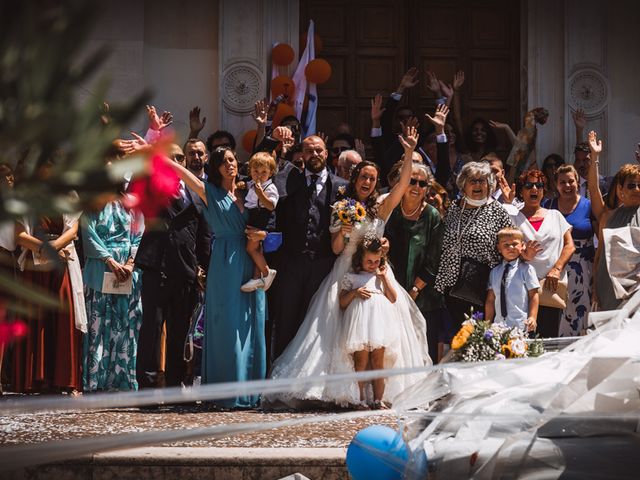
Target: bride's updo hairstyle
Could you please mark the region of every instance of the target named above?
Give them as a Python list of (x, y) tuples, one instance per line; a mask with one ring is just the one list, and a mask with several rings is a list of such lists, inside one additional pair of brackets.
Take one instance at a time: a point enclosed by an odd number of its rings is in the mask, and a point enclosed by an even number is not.
[(374, 232), (368, 232), (358, 244), (352, 258), (352, 268), (355, 273), (359, 273), (362, 268), (362, 261), (366, 252), (381, 254), (380, 268), (386, 263), (386, 256), (383, 251), (381, 238), (377, 236)]
[(369, 161), (362, 161), (353, 168), (350, 178), (348, 186), (346, 190), (345, 196), (350, 198), (357, 199), (355, 188), (356, 182), (360, 175), (361, 170), (366, 167), (373, 167), (376, 171), (376, 182), (369, 196), (364, 204), (367, 214), (371, 219), (375, 218), (377, 211), (377, 200), (379, 195), (380, 173), (379, 167), (376, 163)]

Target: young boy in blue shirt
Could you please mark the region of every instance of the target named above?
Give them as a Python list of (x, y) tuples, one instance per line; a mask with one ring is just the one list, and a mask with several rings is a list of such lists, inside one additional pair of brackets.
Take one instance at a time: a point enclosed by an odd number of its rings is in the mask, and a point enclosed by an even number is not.
[(497, 248), (503, 258), (502, 263), (492, 269), (489, 277), (487, 298), (485, 304), (485, 319), (504, 323), (511, 327), (517, 327), (524, 331), (535, 331), (537, 326), (537, 317), (539, 302), (539, 291), (540, 285), (534, 268), (519, 257), (524, 249), (524, 238), (521, 230), (515, 227), (508, 227), (499, 231), (497, 235)]

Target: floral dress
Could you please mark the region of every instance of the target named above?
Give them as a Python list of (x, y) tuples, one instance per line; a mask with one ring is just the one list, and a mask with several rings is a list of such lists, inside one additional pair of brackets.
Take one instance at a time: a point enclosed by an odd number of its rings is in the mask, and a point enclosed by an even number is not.
[(119, 200), (106, 205), (100, 213), (87, 215), (83, 227), (83, 245), (85, 256), (84, 278), (85, 282), (85, 301), (88, 319), (88, 332), (84, 339), (83, 372), (83, 386), (85, 391), (106, 390), (137, 390), (136, 369), (137, 342), (142, 319), (141, 288), (141, 280), (138, 269), (133, 270), (133, 286), (131, 295), (101, 293), (103, 273), (109, 271), (104, 262), (109, 257), (124, 265), (130, 257), (134, 257), (140, 242), (144, 228), (142, 219), (123, 207)]

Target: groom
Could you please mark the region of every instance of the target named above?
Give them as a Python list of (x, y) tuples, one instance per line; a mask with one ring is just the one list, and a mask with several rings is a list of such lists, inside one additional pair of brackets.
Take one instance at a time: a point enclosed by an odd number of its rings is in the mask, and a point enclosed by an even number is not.
[(277, 231), (282, 232), (283, 242), (271, 261), (278, 273), (269, 293), (269, 315), (271, 327), (270, 342), (270, 358), (271, 362), (281, 355), (285, 348), (294, 337), (303, 320), (313, 294), (317, 291), (322, 281), (331, 270), (336, 257), (331, 248), (331, 235), (329, 231), (331, 208), (339, 192), (344, 192), (348, 182), (328, 171), (326, 164), (328, 154), (325, 143), (319, 136), (311, 135), (302, 141), (302, 153), (305, 167), (302, 172), (289, 163), (278, 174), (274, 183), (278, 185), (280, 196), (276, 212)]

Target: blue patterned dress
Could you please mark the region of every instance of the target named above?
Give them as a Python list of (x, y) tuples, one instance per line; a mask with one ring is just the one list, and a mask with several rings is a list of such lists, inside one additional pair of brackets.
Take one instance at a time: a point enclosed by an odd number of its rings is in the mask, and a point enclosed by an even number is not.
[[(215, 236), (212, 248), (206, 287), (206, 314), (202, 366), (202, 383), (230, 382), (263, 379), (266, 373), (265, 316), (265, 295), (263, 290), (247, 293), (240, 292), (240, 286), (252, 277), (254, 265), (246, 250), (245, 229), (249, 211), (241, 212), (226, 190), (205, 182), (207, 205), (204, 215)], [(260, 397), (256, 395), (244, 395), (233, 398), (215, 401), (219, 405), (229, 408), (249, 408), (257, 406)]]
[[(567, 305), (562, 314), (559, 330), (559, 336), (576, 336), (584, 334), (588, 325), (587, 320), (591, 305), (592, 294), (591, 289), (591, 279), (595, 252), (593, 240), (593, 230), (591, 222), (591, 204), (589, 199), (581, 197), (576, 207), (570, 214), (564, 215), (568, 223), (573, 227), (572, 236), (576, 249), (567, 265), (568, 296)], [(549, 208), (558, 210), (557, 199), (553, 199), (550, 203)]]
[(138, 269), (133, 270), (133, 289), (131, 295), (104, 294), (101, 290), (104, 273), (109, 270), (104, 261), (109, 257), (124, 265), (129, 257), (134, 257), (140, 242), (144, 227), (142, 218), (125, 209), (118, 200), (106, 205), (104, 209), (97, 214), (89, 214), (85, 216), (82, 230), (85, 261), (83, 276), (85, 284), (85, 299), (88, 321), (88, 332), (84, 339), (83, 372), (83, 387), (85, 391), (104, 390), (137, 390), (136, 369), (137, 341), (142, 319), (141, 284)]

